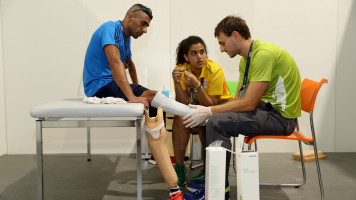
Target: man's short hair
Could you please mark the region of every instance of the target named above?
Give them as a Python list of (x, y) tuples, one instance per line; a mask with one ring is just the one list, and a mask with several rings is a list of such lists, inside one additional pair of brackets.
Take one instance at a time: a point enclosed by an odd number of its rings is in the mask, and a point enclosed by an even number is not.
[(226, 17), (218, 23), (215, 29), (215, 37), (217, 37), (221, 32), (225, 34), (225, 35), (229, 37), (231, 36), (233, 31), (237, 31), (243, 38), (247, 40), (247, 39), (251, 38), (250, 32), (248, 27), (245, 21), (241, 18), (233, 15), (230, 15)]
[(149, 8), (141, 4), (136, 4), (132, 6), (127, 12), (125, 16), (125, 19), (130, 13), (134, 13), (135, 16), (138, 16), (136, 15), (137, 13), (135, 12), (139, 11), (145, 13), (149, 16), (151, 20), (153, 19), (152, 10)]

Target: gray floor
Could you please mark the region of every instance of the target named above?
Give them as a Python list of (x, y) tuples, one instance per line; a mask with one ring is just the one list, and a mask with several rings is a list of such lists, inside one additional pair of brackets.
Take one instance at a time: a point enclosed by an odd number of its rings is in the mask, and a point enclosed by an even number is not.
[[(85, 155), (47, 155), (44, 160), (45, 186), (45, 197), (49, 200), (123, 200), (136, 199), (136, 182), (135, 159), (134, 155), (101, 155), (93, 156), (92, 162), (87, 162)], [(0, 157), (0, 200), (36, 200), (36, 159), (34, 155), (5, 155)], [(356, 153), (326, 153), (327, 159), (321, 161), (322, 175), (325, 192), (325, 199), (336, 200), (349, 200), (356, 199)], [(301, 180), (300, 163), (291, 159), (291, 153), (282, 153), (260, 153), (260, 182), (270, 181), (288, 183)], [(309, 200), (320, 199), (319, 187), (316, 173), (315, 162), (306, 162), (307, 182), (302, 188), (275, 188), (260, 187), (261, 200)], [(143, 160), (143, 198), (168, 200), (168, 192), (157, 167)], [(234, 172), (230, 169), (231, 199), (236, 199), (236, 180)], [(200, 168), (188, 172), (188, 176), (193, 176), (199, 172)]]

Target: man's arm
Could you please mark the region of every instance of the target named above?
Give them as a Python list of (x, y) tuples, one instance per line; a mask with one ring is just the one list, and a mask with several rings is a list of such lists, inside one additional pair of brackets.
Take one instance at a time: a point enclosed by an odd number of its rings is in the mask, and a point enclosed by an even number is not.
[(135, 103), (143, 103), (146, 109), (148, 107), (148, 103), (146, 99), (142, 97), (136, 97), (133, 93), (129, 83), (127, 79), (127, 77), (124, 65), (121, 60), (120, 57), (120, 53), (118, 48), (114, 45), (106, 45), (104, 48), (109, 64), (112, 75), (115, 81), (130, 102)]
[(131, 79), (134, 85), (135, 84), (139, 84), (138, 81), (136, 70), (135, 65), (131, 58), (130, 57), (128, 64), (128, 68)]
[(177, 101), (183, 104), (189, 104), (189, 98), (187, 92), (184, 90), (183, 89), (180, 83), (180, 80), (183, 72), (183, 68), (181, 67), (176, 67), (172, 72), (172, 77), (174, 82), (175, 88), (176, 97), (175, 95), (176, 102)]
[(213, 114), (217, 113), (232, 112), (245, 112), (254, 110), (261, 99), (266, 89), (268, 82), (264, 81), (262, 82), (254, 82), (250, 83), (245, 96), (242, 98), (236, 98), (224, 104), (215, 106), (208, 107), (200, 106), (193, 106), (196, 110), (190, 113), (183, 118), (184, 122), (182, 123), (188, 128), (194, 127), (201, 124)]
[(232, 100), (231, 100), (224, 104), (211, 107), (211, 113), (213, 114), (217, 113), (232, 112), (243, 112), (252, 111), (254, 110), (261, 99), (267, 87), (268, 82), (266, 81), (260, 81), (256, 82), (251, 82), (248, 87), (246, 94), (244, 97), (240, 98), (237, 97)]

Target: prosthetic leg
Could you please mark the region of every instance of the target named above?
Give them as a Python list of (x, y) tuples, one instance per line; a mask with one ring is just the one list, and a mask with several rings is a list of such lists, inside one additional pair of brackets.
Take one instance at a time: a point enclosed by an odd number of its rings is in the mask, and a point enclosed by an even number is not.
[(175, 115), (184, 116), (190, 113), (193, 109), (186, 105), (178, 102), (167, 97), (160, 93), (157, 93), (153, 99), (150, 105), (156, 108), (157, 108), (160, 106), (162, 106), (164, 111)]
[(145, 110), (145, 126), (144, 126), (148, 140), (148, 144), (151, 151), (156, 161), (159, 168), (168, 188), (172, 188), (177, 186), (178, 179), (175, 171), (172, 165), (170, 157), (167, 146), (166, 137), (166, 130), (164, 126), (163, 113), (163, 108), (160, 106), (157, 111), (157, 117), (153, 118), (150, 118), (147, 110)]

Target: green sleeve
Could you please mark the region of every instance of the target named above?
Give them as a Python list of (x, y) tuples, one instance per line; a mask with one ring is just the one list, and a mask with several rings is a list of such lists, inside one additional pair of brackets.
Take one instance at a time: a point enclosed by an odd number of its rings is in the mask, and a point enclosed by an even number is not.
[(248, 77), (249, 81), (249, 82), (264, 81), (271, 81), (272, 73), (272, 67), (274, 63), (274, 57), (272, 53), (270, 51), (266, 50), (258, 50), (251, 59), (251, 64)]

